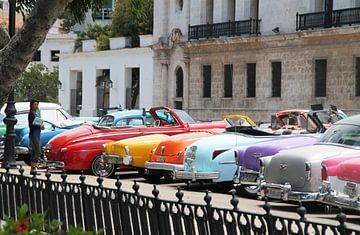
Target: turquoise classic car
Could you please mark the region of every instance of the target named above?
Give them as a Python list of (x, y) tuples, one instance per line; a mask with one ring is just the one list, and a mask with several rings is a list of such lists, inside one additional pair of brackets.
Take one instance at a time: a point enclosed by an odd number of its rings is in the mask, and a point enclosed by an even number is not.
[(270, 140), (276, 138), (282, 138), (282, 136), (260, 130), (253, 127), (236, 126), (228, 128), (225, 133), (205, 138), (195, 142), (188, 147), (185, 153), (184, 160), (184, 169), (182, 170), (175, 171), (175, 179), (191, 182), (211, 183), (209, 185), (212, 191), (227, 192), (233, 187), (232, 179), (237, 168), (234, 159), (234, 148), (238, 148), (242, 146), (248, 146), (263, 141)]

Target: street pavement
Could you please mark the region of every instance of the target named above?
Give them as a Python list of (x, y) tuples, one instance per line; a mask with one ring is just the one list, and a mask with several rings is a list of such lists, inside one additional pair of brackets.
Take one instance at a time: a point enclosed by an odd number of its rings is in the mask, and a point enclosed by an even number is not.
[[(179, 187), (184, 193), (183, 201), (198, 204), (205, 204), (204, 197), (207, 189), (199, 185), (193, 185), (189, 188), (185, 183), (168, 181), (162, 179), (155, 182), (149, 182), (139, 176), (136, 171), (125, 171), (117, 173), (114, 178), (108, 179), (104, 179), (103, 183), (103, 187), (114, 188), (117, 176), (122, 181), (122, 190), (132, 192), (132, 187), (135, 181), (140, 185), (139, 193), (151, 197), (154, 183), (159, 191), (160, 191), (159, 198), (169, 200), (177, 200), (175, 195)], [(306, 204), (307, 212), (306, 217), (308, 220), (330, 224), (337, 223), (335, 216), (341, 211), (336, 208), (330, 208), (330, 211), (326, 209), (324, 205), (314, 204)], [(279, 201), (270, 201), (272, 209), (271, 212), (274, 215), (290, 218), (300, 218), (296, 212), (298, 205)], [(258, 199), (250, 199), (238, 196), (236, 196), (239, 201), (239, 209), (246, 212), (259, 213), (265, 213), (263, 208), (264, 202)], [(232, 191), (227, 194), (222, 194), (210, 192), (212, 199), (211, 203), (213, 207), (224, 208), (232, 208), (230, 201), (232, 198)], [(360, 231), (360, 212), (345, 210), (347, 217), (347, 226), (356, 229)], [(67, 181), (74, 182), (79, 182), (80, 172), (75, 172), (71, 173), (68, 173)], [(97, 177), (93, 176), (86, 176), (86, 183), (92, 185), (97, 185)], [(52, 170), (52, 180), (61, 181), (61, 171)], [(30, 169), (28, 166), (19, 162), (25, 168), (25, 175), (29, 175)], [(45, 177), (45, 170), (41, 170), (42, 174), (38, 177)]]

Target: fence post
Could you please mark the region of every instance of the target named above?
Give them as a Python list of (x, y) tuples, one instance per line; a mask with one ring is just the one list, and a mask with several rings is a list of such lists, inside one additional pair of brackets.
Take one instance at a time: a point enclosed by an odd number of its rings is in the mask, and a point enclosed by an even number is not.
[(263, 209), (264, 209), (266, 213), (264, 217), (265, 217), (265, 222), (266, 220), (268, 233), (269, 234), (271, 235), (274, 234), (274, 224), (273, 217), (271, 213), (271, 208), (272, 208), (270, 204), (269, 205), (269, 201), (268, 197), (265, 197), (265, 204), (263, 205)]
[(90, 229), (90, 225), (88, 219), (88, 209), (85, 202), (86, 198), (86, 185), (85, 183), (86, 177), (83, 173), (83, 171), (82, 171), (80, 176), (79, 179), (81, 183), (81, 195), (82, 205), (84, 217), (84, 228), (83, 228), (85, 231), (89, 229)]
[(340, 213), (336, 215), (336, 219), (338, 220), (340, 224), (337, 229), (340, 234), (342, 235), (346, 235), (351, 234), (351, 232), (347, 230), (345, 223), (347, 219), (347, 217), (343, 212), (341, 207), (340, 209)]
[(207, 189), (205, 196), (204, 195), (204, 200), (206, 203), (206, 212), (210, 234), (215, 234), (215, 232), (213, 228), (213, 211), (211, 203), (212, 199), (213, 198), (209, 195), (209, 191)]

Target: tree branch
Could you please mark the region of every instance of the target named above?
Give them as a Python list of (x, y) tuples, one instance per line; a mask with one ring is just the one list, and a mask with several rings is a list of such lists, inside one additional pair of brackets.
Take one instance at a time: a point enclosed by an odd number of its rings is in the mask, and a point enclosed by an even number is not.
[(56, 19), (62, 15), (69, 1), (67, 0), (37, 0), (35, 5), (28, 18), (21, 29), (0, 52), (0, 106), (4, 103), (8, 95), (15, 85), (17, 80), (28, 65), (37, 49), (39, 48), (45, 39), (47, 33), (54, 23)]
[(0, 26), (0, 49), (2, 49), (10, 40), (9, 34), (7, 32), (4, 28)]

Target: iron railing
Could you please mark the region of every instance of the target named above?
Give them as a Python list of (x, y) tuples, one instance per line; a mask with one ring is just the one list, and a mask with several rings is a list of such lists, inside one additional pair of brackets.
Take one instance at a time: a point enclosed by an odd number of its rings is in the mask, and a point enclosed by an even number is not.
[(334, 234), (360, 234), (360, 231), (349, 229), (346, 224), (346, 215), (341, 212), (336, 217), (335, 221), (330, 224), (315, 222), (306, 219), (306, 210), (301, 204), (297, 211), (299, 218), (290, 218), (271, 215), (271, 206), (266, 199), (263, 207), (264, 213), (254, 213), (242, 211), (238, 207), (239, 201), (234, 194), (230, 202), (230, 209), (217, 208), (212, 206), (212, 197), (206, 192), (203, 205), (187, 203), (183, 201), (184, 194), (179, 188), (176, 194), (177, 201), (164, 200), (159, 198), (159, 191), (154, 184), (151, 197), (139, 194), (139, 186), (135, 181), (132, 187), (133, 192), (123, 191), (121, 181), (117, 180), (113, 189), (103, 187), (103, 178), (97, 178), (97, 185), (90, 185), (85, 183), (86, 177), (81, 174), (79, 183), (68, 182), (66, 173), (61, 174), (61, 181), (53, 181), (51, 174), (47, 172), (44, 179), (38, 178), (35, 174), (31, 177), (23, 176), (24, 169), (20, 168), (19, 174), (10, 173), (8, 169), (0, 174), (0, 219), (4, 220), (7, 216), (17, 218), (16, 208), (24, 204), (29, 205), (29, 213), (46, 213), (47, 219), (51, 220), (55, 219), (62, 221), (61, 230), (66, 232), (70, 225), (79, 226), (87, 230), (96, 230), (103, 229), (106, 234), (157, 234), (161, 235), (182, 234), (269, 234), (324, 234), (330, 232)]
[(254, 35), (252, 34), (259, 35), (260, 33), (260, 24), (261, 20), (253, 19), (250, 18), (249, 20), (237, 21), (231, 21), (223, 23), (208, 24), (198, 25), (189, 26), (188, 33), (188, 40), (194, 39), (207, 38), (217, 38), (221, 36), (231, 37), (236, 36), (245, 35), (243, 34)]
[(296, 30), (305, 30), (317, 28), (339, 27), (345, 25), (360, 24), (360, 8), (358, 7), (356, 8), (351, 8), (329, 11), (317, 12), (313, 13), (299, 14), (297, 12), (296, 19)]

